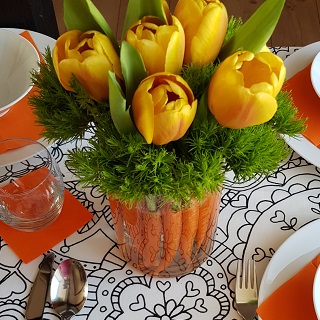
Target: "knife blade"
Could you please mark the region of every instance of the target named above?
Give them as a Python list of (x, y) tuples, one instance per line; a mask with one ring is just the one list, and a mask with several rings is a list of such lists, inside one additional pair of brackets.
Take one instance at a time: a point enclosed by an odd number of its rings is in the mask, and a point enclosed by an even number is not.
[(51, 254), (46, 255), (43, 260), (39, 266), (39, 270), (31, 289), (26, 311), (25, 317), (27, 320), (31, 320), (42, 319), (45, 304), (47, 296), (48, 289), (51, 278), (52, 269), (52, 265), (54, 260), (54, 253), (49, 253)]

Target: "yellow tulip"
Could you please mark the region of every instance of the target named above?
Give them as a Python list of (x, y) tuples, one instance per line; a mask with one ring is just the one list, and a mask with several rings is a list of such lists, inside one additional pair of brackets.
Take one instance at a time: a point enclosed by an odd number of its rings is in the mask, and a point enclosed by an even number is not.
[(260, 124), (269, 121), (273, 116), (277, 109), (277, 102), (275, 98), (281, 89), (285, 78), (286, 70), (282, 60), (278, 57), (270, 52), (260, 52), (254, 55), (253, 53), (245, 51), (240, 51), (230, 56), (222, 62), (214, 74), (211, 80), (208, 92), (208, 104), (210, 110), (220, 124), (230, 128), (237, 129)]
[(154, 74), (146, 78), (141, 82), (134, 95), (132, 103), (132, 108), (135, 125), (148, 144), (152, 142), (157, 145), (162, 145), (180, 139), (186, 132), (192, 123), (196, 113), (197, 107), (197, 102), (194, 98), (193, 92), (185, 81), (178, 75), (163, 72)]
[(109, 92), (108, 81), (108, 70), (114, 71), (118, 78), (122, 79), (120, 60), (111, 42), (107, 36), (97, 31), (90, 31), (84, 32), (77, 30), (72, 30), (65, 33), (57, 39), (52, 55), (54, 67), (60, 82), (67, 91), (72, 91), (70, 83), (73, 74), (93, 100), (100, 101), (104, 99), (108, 99)]
[(218, 0), (179, 0), (175, 8), (174, 13), (181, 23), (185, 32), (186, 44), (184, 60), (184, 64), (190, 64), (205, 65), (216, 59), (223, 43), (226, 33), (228, 25), (228, 17), (226, 7)]
[(172, 24), (165, 25), (158, 17), (146, 16), (133, 25), (127, 32), (125, 36), (125, 40), (138, 50), (141, 55), (149, 75), (159, 72), (179, 73), (182, 67), (185, 44), (185, 38), (184, 31), (179, 21), (172, 15)]

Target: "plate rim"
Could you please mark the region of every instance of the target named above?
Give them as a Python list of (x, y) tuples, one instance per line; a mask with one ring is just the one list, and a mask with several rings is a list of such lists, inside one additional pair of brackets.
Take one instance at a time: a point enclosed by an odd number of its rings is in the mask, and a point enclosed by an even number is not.
[[(305, 238), (305, 235), (318, 234), (320, 225), (320, 218), (318, 218), (309, 222), (296, 231), (285, 240), (274, 253), (265, 270), (263, 274), (261, 282), (260, 281), (258, 304), (260, 306), (264, 300), (268, 298), (274, 291), (265, 293), (267, 289), (266, 287), (268, 286), (267, 281), (271, 268), (277, 263), (287, 257), (283, 257), (283, 252), (290, 252), (290, 247), (292, 252), (295, 254), (291, 255), (291, 261), (286, 260), (287, 264), (284, 268), (280, 269), (277, 274), (284, 271), (292, 266), (292, 265), (297, 259), (302, 258), (300, 262), (305, 265), (310, 261), (310, 257), (305, 254), (312, 252), (318, 249), (320, 250), (320, 238), (319, 243), (316, 248), (312, 247), (313, 243), (309, 242), (304, 242), (303, 252), (299, 253), (298, 252), (296, 244), (301, 242), (301, 238)], [(277, 287), (280, 287), (286, 281), (278, 282)], [(290, 273), (288, 273), (288, 277), (291, 277)], [(293, 273), (298, 272), (300, 268)], [(277, 279), (275, 276), (273, 280)], [(312, 248), (310, 252), (310, 247)], [(265, 292), (262, 294), (263, 290)]]
[[(293, 53), (284, 60), (284, 64), (287, 70), (287, 74), (286, 81), (292, 77), (300, 71), (304, 69), (308, 64), (312, 62), (318, 52), (320, 52), (320, 41), (318, 41), (301, 48)], [(317, 167), (320, 167), (320, 149), (302, 135), (298, 134), (295, 138), (284, 135), (282, 136), (286, 142), (293, 150), (307, 161)]]
[[(310, 73), (311, 77), (311, 81), (314, 89), (318, 96), (320, 97), (320, 73), (317, 71), (316, 70), (320, 69), (320, 51), (319, 51), (314, 58), (311, 65), (311, 69)], [(315, 81), (316, 79), (317, 81), (317, 82)]]

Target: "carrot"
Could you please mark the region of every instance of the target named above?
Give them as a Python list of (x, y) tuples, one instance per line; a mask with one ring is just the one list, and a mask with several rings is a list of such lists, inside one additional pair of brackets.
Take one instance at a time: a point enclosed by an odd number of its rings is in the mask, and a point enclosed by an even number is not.
[(197, 232), (199, 216), (199, 204), (197, 200), (193, 200), (189, 208), (182, 211), (182, 232), (180, 240), (180, 248), (181, 256), (188, 265), (191, 261), (192, 251), (195, 237)]
[(155, 271), (153, 275), (157, 275), (165, 269), (173, 260), (176, 254), (179, 247), (182, 229), (182, 210), (174, 211), (170, 209), (170, 204), (165, 204), (161, 209), (162, 214), (163, 234), (163, 247), (160, 264)]
[[(219, 192), (217, 192), (213, 194), (214, 198), (213, 204), (213, 208), (212, 208), (210, 217), (209, 222), (209, 228), (207, 229), (206, 236), (203, 241), (202, 245), (205, 249), (208, 244), (208, 243), (212, 236), (214, 240), (214, 235), (212, 235), (212, 234), (216, 228), (219, 212), (220, 203), (221, 197), (221, 193)], [(205, 252), (208, 252), (208, 250), (204, 249)]]
[(143, 251), (142, 255), (143, 255), (144, 266), (147, 268), (154, 268), (158, 266), (160, 262), (159, 254), (160, 248), (162, 229), (161, 214), (159, 211), (151, 212), (148, 211), (144, 213), (144, 230)]
[(124, 244), (124, 231), (123, 220), (122, 216), (119, 211), (118, 201), (114, 199), (112, 198), (114, 197), (109, 196), (109, 201), (112, 217), (116, 235), (117, 237), (118, 243), (120, 246)]
[(198, 251), (205, 238), (207, 231), (209, 227), (209, 222), (214, 202), (214, 193), (211, 193), (206, 196), (202, 204), (199, 208), (199, 219), (196, 237), (196, 251)]
[[(136, 205), (136, 203), (134, 203), (131, 209), (128, 209), (124, 203), (121, 203), (121, 207), (120, 209), (122, 213), (123, 219), (124, 223), (125, 221), (126, 228), (131, 239), (133, 243), (132, 249), (130, 251), (131, 255), (137, 255), (141, 254), (141, 246), (143, 239), (144, 236), (143, 231), (143, 222), (141, 218), (141, 216), (138, 209)], [(132, 260), (137, 260), (133, 258), (132, 258)]]

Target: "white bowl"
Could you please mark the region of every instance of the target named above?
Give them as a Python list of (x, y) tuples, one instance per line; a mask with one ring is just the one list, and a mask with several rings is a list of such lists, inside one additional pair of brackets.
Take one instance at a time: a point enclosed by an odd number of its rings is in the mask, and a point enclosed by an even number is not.
[(310, 75), (311, 77), (311, 81), (314, 89), (318, 96), (320, 97), (320, 51), (315, 57), (312, 62), (311, 67)]
[(320, 266), (318, 266), (315, 276), (313, 284), (313, 302), (316, 314), (318, 319), (320, 319)]
[(38, 61), (39, 63), (39, 56), (37, 51), (29, 41), (23, 37), (11, 31), (0, 29), (0, 116), (2, 116), (9, 111), (9, 108), (24, 97), (32, 88), (31, 75), (31, 69), (39, 70)]

